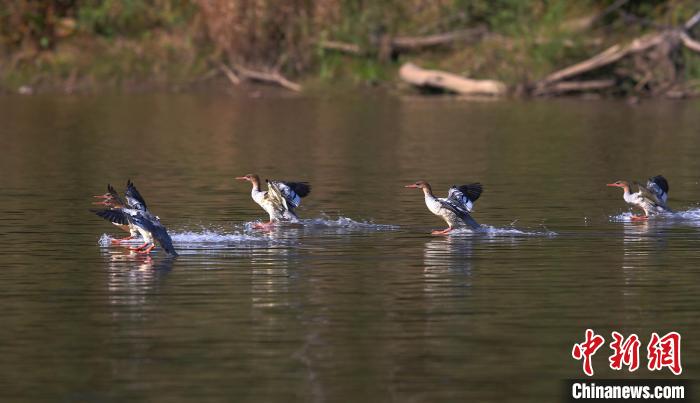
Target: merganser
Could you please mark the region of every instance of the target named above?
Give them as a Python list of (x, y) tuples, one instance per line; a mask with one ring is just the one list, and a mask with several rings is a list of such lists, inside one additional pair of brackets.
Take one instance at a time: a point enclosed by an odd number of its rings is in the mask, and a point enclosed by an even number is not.
[(254, 227), (259, 228), (268, 228), (275, 223), (284, 221), (297, 222), (298, 217), (293, 210), (301, 204), (301, 198), (305, 197), (310, 193), (311, 187), (308, 182), (284, 182), (280, 181), (266, 180), (268, 191), (263, 191), (260, 187), (260, 177), (254, 173), (243, 176), (234, 179), (249, 181), (252, 185), (251, 195), (253, 200), (265, 210), (269, 215), (269, 223), (259, 224)]
[(108, 185), (108, 193), (104, 197), (102, 204), (109, 208), (101, 210), (90, 210), (99, 216), (113, 223), (135, 229), (140, 234), (144, 241), (143, 245), (133, 248), (127, 248), (139, 253), (148, 254), (155, 248), (156, 240), (164, 250), (170, 255), (177, 256), (170, 237), (165, 226), (162, 225), (159, 217), (152, 214), (148, 209), (145, 201), (138, 191), (133, 183), (129, 179), (125, 195), (126, 203), (118, 194), (111, 185)]
[[(126, 241), (139, 237), (139, 233), (136, 227), (132, 224), (127, 222), (127, 224), (121, 224), (120, 222), (116, 222), (112, 221), (112, 223), (119, 228), (131, 234), (127, 237), (110, 240), (112, 244), (119, 244)], [(94, 196), (95, 198), (102, 199), (102, 201), (92, 203), (98, 205), (103, 205), (108, 207), (112, 207), (112, 200), (114, 200), (113, 194), (117, 194), (113, 187), (109, 184), (107, 188), (107, 193), (100, 195)], [(96, 210), (90, 210), (93, 211), (98, 211)]]
[(446, 198), (439, 198), (434, 196), (430, 184), (424, 181), (419, 181), (404, 187), (409, 188), (418, 188), (423, 190), (427, 207), (432, 213), (441, 217), (447, 223), (448, 228), (441, 230), (435, 230), (430, 233), (433, 235), (443, 235), (448, 233), (455, 228), (464, 224), (473, 229), (479, 229), (480, 225), (470, 215), (473, 209), (473, 205), (480, 196), (483, 190), (482, 184), (478, 183), (458, 186), (454, 185), (450, 188)]
[[(658, 175), (651, 178), (647, 181), (646, 186), (636, 182), (618, 181), (605, 185), (611, 187), (619, 187), (624, 189), (623, 198), (628, 204), (638, 207), (644, 211), (644, 215), (637, 216), (633, 215), (631, 220), (646, 220), (651, 215), (666, 212), (671, 212), (671, 210), (666, 204), (668, 198), (669, 186), (667, 181), (662, 175)], [(633, 186), (638, 190), (634, 193), (629, 192)]]

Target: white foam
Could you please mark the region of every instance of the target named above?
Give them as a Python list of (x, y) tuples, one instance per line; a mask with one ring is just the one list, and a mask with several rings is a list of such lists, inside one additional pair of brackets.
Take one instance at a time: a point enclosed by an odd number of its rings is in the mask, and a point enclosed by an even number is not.
[(451, 235), (477, 235), (482, 234), (491, 237), (497, 237), (501, 236), (506, 237), (516, 237), (520, 236), (525, 237), (553, 237), (559, 235), (555, 232), (544, 228), (544, 231), (528, 231), (522, 230), (512, 227), (503, 228), (486, 225), (482, 225), (480, 229), (474, 230), (467, 228), (458, 228), (448, 233)]
[[(650, 217), (650, 219), (657, 220), (673, 220), (696, 221), (700, 220), (700, 208), (691, 208), (691, 209), (679, 211), (658, 214)], [(625, 212), (620, 214), (614, 215), (609, 217), (610, 221), (615, 222), (632, 222), (632, 216), (638, 215), (631, 212)]]
[[(267, 237), (256, 236), (235, 232), (231, 233), (221, 232), (205, 229), (198, 231), (194, 231), (172, 232), (170, 235), (176, 248), (185, 248), (193, 246), (234, 246), (243, 244), (260, 243), (268, 244), (275, 242)], [(98, 241), (99, 246), (106, 247), (112, 246), (113, 237), (107, 234), (103, 234)], [(122, 242), (123, 245), (140, 245), (143, 241), (139, 238)]]
[(357, 221), (350, 218), (340, 216), (335, 220), (328, 217), (322, 217), (310, 219), (304, 219), (300, 220), (300, 223), (306, 226), (318, 227), (352, 229), (384, 231), (397, 230), (400, 226), (385, 224), (378, 224), (371, 221)]

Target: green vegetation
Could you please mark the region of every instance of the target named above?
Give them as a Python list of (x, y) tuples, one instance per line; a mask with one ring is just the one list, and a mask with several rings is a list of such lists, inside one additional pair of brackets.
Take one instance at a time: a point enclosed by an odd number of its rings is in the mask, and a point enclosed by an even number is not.
[[(220, 61), (261, 70), (276, 70), (289, 77), (316, 86), (345, 82), (351, 85), (392, 83), (401, 63), (409, 60), (424, 66), (442, 69), (478, 78), (498, 79), (512, 85), (532, 82), (555, 70), (589, 57), (616, 43), (630, 40), (646, 32), (668, 26), (679, 26), (698, 10), (697, 0), (660, 0), (616, 2), (601, 0), (388, 0), (380, 2), (365, 0), (224, 0), (12, 0), (0, 12), (0, 90), (15, 91), (21, 86), (60, 91), (88, 91), (105, 88), (141, 88), (183, 86), (212, 76)], [(414, 52), (382, 55), (380, 45), (383, 37), (420, 36), (471, 28), (483, 25), (489, 32), (480, 40)], [(691, 82), (700, 80), (700, 55), (684, 50), (683, 54), (685, 79)], [(323, 41), (336, 41), (359, 46), (362, 55), (351, 55), (322, 47)], [(612, 3), (620, 3), (618, 8), (605, 11)]]

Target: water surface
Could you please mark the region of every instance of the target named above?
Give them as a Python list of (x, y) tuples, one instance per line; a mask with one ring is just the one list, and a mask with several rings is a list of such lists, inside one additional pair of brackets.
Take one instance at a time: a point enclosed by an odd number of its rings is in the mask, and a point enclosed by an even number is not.
[[(10, 401), (489, 401), (501, 400), (550, 401), (561, 398), (561, 380), (582, 376), (581, 364), (571, 358), (571, 348), (590, 326), (609, 339), (610, 330), (640, 335), (644, 348), (651, 332), (679, 331), (683, 336), (683, 375), (691, 378), (700, 368), (699, 326), (700, 154), (698, 102), (650, 102), (635, 106), (610, 101), (464, 102), (434, 98), (365, 96), (341, 99), (196, 95), (149, 95), (0, 97), (0, 185), (0, 304), (0, 398)], [(129, 177), (134, 180), (154, 211), (169, 228), (182, 255), (174, 261), (157, 252), (149, 259), (99, 244), (110, 236), (122, 236), (117, 229), (88, 212), (91, 195), (102, 193), (108, 181), (121, 188)], [(251, 222), (266, 218), (250, 198), (249, 186), (232, 178), (255, 172), (266, 178), (311, 181), (314, 189), (299, 212), (306, 225), (263, 233), (249, 229)], [(485, 233), (432, 237), (428, 233), (445, 225), (427, 211), (419, 191), (402, 187), (419, 179), (429, 180), (439, 195), (451, 185), (479, 181), (486, 187), (473, 216), (489, 228)], [(670, 205), (682, 213), (644, 223), (630, 223), (620, 190), (603, 186), (617, 179), (640, 179), (663, 173), (671, 183)], [(607, 347), (594, 357), (594, 368), (600, 377), (629, 377), (607, 369)], [(634, 377), (670, 377), (670, 372), (651, 373), (642, 368)]]

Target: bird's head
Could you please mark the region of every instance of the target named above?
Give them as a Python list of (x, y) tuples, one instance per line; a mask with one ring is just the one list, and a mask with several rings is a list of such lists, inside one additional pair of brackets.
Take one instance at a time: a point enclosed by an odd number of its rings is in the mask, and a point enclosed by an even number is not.
[(420, 181), (415, 182), (415, 183), (404, 186), (406, 188), (416, 188), (425, 190), (426, 189), (430, 190), (430, 185), (425, 181), (420, 180)]
[(260, 182), (259, 176), (255, 174), (248, 174), (244, 176), (240, 176), (235, 178), (236, 180), (247, 181), (251, 183), (255, 187), (259, 186)]
[(618, 181), (611, 183), (606, 184), (606, 186), (610, 187), (629, 188), (629, 183), (625, 181), (619, 180)]

